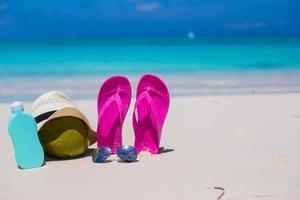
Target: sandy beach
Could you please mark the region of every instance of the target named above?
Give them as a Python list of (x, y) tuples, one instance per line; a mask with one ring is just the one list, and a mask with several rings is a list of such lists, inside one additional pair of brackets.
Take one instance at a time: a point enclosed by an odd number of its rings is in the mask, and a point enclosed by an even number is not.
[[(15, 162), (13, 148), (7, 132), (7, 121), (10, 114), (9, 104), (0, 104), (1, 117), (0, 122), (1, 131), (0, 138), (0, 200), (7, 200), (20, 199), (24, 200), (69, 199), (150, 199), (196, 199), (228, 200), (269, 199), (287, 200), (300, 198), (300, 108), (300, 94), (251, 94), (243, 95), (191, 96), (172, 97), (170, 111), (164, 129), (161, 146), (171, 151), (155, 156), (140, 153), (138, 162), (128, 164), (119, 162), (113, 155), (110, 162), (103, 164), (95, 164), (91, 162), (90, 150), (82, 157), (70, 160), (61, 160), (47, 159), (44, 167), (36, 169), (23, 171), (18, 169)], [(94, 127), (96, 127), (96, 100), (76, 100), (75, 104), (85, 113)], [(133, 102), (125, 122), (123, 132), (124, 144), (133, 144), (133, 132), (131, 119)], [(213, 187), (224, 188), (225, 194), (221, 197), (222, 190)], [(25, 108), (30, 111), (30, 103), (26, 103)]]

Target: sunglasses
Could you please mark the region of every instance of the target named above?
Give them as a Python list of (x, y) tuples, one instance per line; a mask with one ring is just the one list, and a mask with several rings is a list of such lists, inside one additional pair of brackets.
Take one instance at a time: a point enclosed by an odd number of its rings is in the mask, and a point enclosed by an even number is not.
[[(117, 148), (117, 155), (122, 161), (127, 162), (134, 162), (137, 160), (137, 156), (138, 154), (136, 149), (135, 148), (135, 147), (127, 145), (125, 145)], [(93, 152), (92, 157), (93, 162), (96, 163), (104, 163), (112, 153), (111, 148), (107, 147), (101, 147), (99, 148)]]

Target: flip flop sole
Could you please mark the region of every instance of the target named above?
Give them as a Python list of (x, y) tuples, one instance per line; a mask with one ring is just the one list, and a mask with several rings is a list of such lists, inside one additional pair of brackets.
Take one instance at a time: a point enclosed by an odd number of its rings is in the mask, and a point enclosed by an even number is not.
[(134, 110), (133, 119), (133, 124), (135, 135), (135, 147), (138, 152), (143, 151), (148, 151), (153, 154), (157, 154), (159, 150), (162, 129), (168, 112), (170, 102), (170, 98), (168, 88), (162, 80), (157, 77), (153, 75), (148, 74), (143, 76), (140, 80), (138, 84), (137, 91), (137, 97)]
[(111, 148), (113, 153), (115, 153), (118, 147), (122, 145), (122, 129), (123, 123), (129, 107), (131, 99), (131, 88), (129, 80), (125, 77), (121, 76), (115, 76), (106, 80), (102, 86), (99, 92), (98, 99), (98, 118), (97, 139), (97, 143), (98, 147), (107, 146)]

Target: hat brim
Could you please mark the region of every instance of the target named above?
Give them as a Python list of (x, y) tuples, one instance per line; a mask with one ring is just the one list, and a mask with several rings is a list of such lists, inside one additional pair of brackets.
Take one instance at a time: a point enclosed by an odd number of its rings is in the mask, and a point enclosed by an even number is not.
[(50, 117), (43, 121), (37, 124), (38, 131), (49, 121), (56, 118), (65, 117), (73, 117), (77, 118), (81, 120), (87, 125), (88, 129), (88, 135), (89, 145), (91, 145), (95, 143), (96, 141), (96, 132), (91, 128), (89, 123), (87, 119), (83, 113), (77, 109), (73, 107), (66, 107), (68, 108), (63, 108), (53, 113)]

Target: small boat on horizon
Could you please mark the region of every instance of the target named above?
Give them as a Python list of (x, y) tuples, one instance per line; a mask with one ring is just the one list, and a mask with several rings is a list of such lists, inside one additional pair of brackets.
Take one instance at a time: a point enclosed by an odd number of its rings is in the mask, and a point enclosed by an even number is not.
[(195, 37), (195, 36), (194, 32), (190, 31), (191, 32), (188, 32), (187, 36), (189, 40), (193, 40)]

